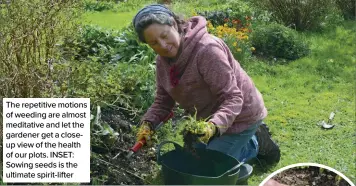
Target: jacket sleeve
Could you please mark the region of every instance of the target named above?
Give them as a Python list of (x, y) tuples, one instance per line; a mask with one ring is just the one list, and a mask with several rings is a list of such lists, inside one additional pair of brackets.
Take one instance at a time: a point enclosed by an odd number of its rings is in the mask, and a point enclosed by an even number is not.
[(160, 79), (157, 74), (156, 77), (156, 91), (155, 98), (153, 103), (144, 115), (141, 120), (141, 122), (144, 121), (148, 121), (152, 123), (154, 128), (169, 115), (175, 105), (175, 101), (173, 99), (161, 85), (160, 80)]
[(227, 53), (222, 46), (217, 43), (206, 45), (203, 49), (202, 49), (198, 66), (199, 71), (203, 78), (210, 88), (211, 93), (215, 95), (217, 99), (217, 110), (214, 114), (213, 112), (210, 122), (212, 122), (218, 127), (220, 135), (221, 135), (231, 126), (235, 119), (240, 113), (242, 108), (243, 102), (243, 94), (237, 85), (236, 72), (237, 65), (229, 61)]

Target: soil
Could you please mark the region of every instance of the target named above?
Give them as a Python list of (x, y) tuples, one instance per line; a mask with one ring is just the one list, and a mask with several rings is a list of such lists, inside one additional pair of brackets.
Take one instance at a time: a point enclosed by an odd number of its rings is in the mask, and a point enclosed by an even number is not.
[(129, 140), (123, 142), (117, 146), (113, 147), (111, 152), (98, 154), (92, 155), (91, 164), (91, 178), (100, 178), (96, 181), (92, 179), (90, 184), (94, 184), (98, 183), (108, 185), (133, 185), (140, 184), (138, 185), (148, 184), (144, 182), (147, 176), (154, 173), (156, 162), (155, 164), (154, 150), (150, 149), (140, 149), (140, 151), (132, 155), (130, 159), (125, 158), (128, 152), (126, 149), (128, 149), (134, 144), (134, 140)]
[(272, 178), (283, 184), (285, 184), (291, 186), (320, 186), (318, 185), (327, 186), (350, 186), (350, 184), (335, 173), (326, 169), (322, 169), (318, 167), (311, 166), (303, 168), (299, 167), (298, 167), (286, 170), (286, 171), (280, 173)]
[(184, 131), (184, 139), (183, 137), (184, 142), (184, 146), (185, 150), (192, 154), (195, 158), (199, 159), (198, 155), (197, 155), (195, 150), (194, 147), (194, 142), (198, 141), (197, 140), (197, 136), (187, 131)]
[[(157, 171), (155, 149), (146, 147), (141, 148), (138, 152), (132, 155), (130, 159), (125, 158), (129, 150), (136, 142), (136, 138), (131, 131), (131, 127), (135, 124), (119, 115), (108, 115), (102, 114), (102, 120), (106, 122), (120, 134), (117, 140), (113, 144), (109, 146), (102, 144), (92, 145), (91, 170), (91, 184), (110, 185), (137, 185), (150, 184), (144, 181), (148, 176), (152, 176)], [(101, 141), (106, 141), (105, 137), (102, 137)], [(93, 180), (94, 177), (99, 178), (99, 180)]]
[[(143, 181), (149, 176), (151, 176), (158, 172), (156, 164), (155, 150), (152, 148), (142, 148), (137, 153), (132, 155), (130, 159), (125, 158), (129, 150), (135, 143), (135, 136), (132, 134), (131, 129), (134, 124), (130, 121), (121, 115), (108, 114), (106, 115), (103, 111), (101, 118), (102, 122), (107, 122), (113, 129), (119, 133), (119, 137), (112, 142), (105, 136), (96, 137), (92, 136), (91, 139), (91, 166), (90, 164), (91, 172), (91, 180), (90, 185), (140, 185), (151, 184), (147, 181)], [(7, 185), (41, 185), (41, 183), (7, 183)], [(82, 185), (88, 185), (88, 183), (82, 183)], [(54, 185), (58, 185), (58, 183), (53, 183)], [(52, 185), (50, 182), (48, 185)]]

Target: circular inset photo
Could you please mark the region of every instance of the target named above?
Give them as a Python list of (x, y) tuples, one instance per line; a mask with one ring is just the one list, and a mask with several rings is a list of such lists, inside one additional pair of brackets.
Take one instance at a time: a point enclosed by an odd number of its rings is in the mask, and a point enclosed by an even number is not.
[(355, 184), (350, 181), (347, 177), (338, 171), (334, 169), (324, 165), (313, 163), (302, 163), (298, 164), (294, 164), (283, 168), (276, 171), (266, 178), (259, 186), (355, 186)]

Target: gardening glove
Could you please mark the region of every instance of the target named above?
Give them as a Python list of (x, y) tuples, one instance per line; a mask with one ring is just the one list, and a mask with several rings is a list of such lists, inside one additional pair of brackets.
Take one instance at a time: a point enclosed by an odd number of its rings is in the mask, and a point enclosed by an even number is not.
[(210, 140), (210, 139), (216, 135), (218, 131), (216, 125), (211, 122), (199, 122), (193, 125), (187, 125), (187, 127), (185, 129), (186, 133), (184, 134), (188, 134), (185, 136), (188, 137), (187, 135), (191, 135), (195, 136), (196, 141), (199, 142), (207, 144)]
[(142, 120), (141, 125), (139, 129), (137, 135), (137, 139), (135, 140), (140, 141), (141, 139), (145, 139), (148, 146), (152, 146), (153, 142), (154, 138), (153, 140), (154, 131), (152, 129), (152, 123), (147, 121), (143, 121)]

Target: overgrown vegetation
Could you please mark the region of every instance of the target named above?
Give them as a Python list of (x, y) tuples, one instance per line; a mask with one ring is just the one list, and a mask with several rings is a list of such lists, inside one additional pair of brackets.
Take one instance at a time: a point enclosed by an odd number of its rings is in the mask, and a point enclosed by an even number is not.
[(56, 2), (50, 1), (24, 1), (21, 0), (17, 1), (11, 1), (11, 3), (1, 5), (0, 17), (1, 23), (0, 32), (1, 36), (0, 49), (0, 97), (42, 97), (54, 95), (53, 89), (57, 72), (55, 72), (54, 64), (60, 64), (62, 60), (57, 45), (63, 37), (71, 35), (77, 25), (74, 21), (79, 10), (75, 10), (72, 8), (78, 8), (79, 4), (71, 1)]
[(256, 53), (262, 56), (268, 57), (270, 59), (277, 58), (281, 58), (290, 60), (294, 60), (309, 54), (309, 47), (307, 43), (300, 37), (296, 31), (279, 24), (271, 24), (259, 27), (254, 30), (252, 38), (252, 45), (256, 48)]
[(339, 8), (341, 11), (344, 18), (344, 19), (349, 20), (355, 20), (356, 18), (356, 4), (355, 0), (336, 0), (336, 3)]
[(122, 29), (117, 31), (103, 29), (97, 26), (87, 25), (81, 28), (80, 34), (77, 38), (71, 39), (66, 39), (62, 47), (63, 52), (65, 56), (75, 56), (75, 60), (92, 60), (97, 61), (101, 63), (110, 63), (114, 64), (119, 62), (138, 63), (145, 65), (151, 64), (155, 57), (152, 49), (147, 46), (137, 41), (136, 36), (131, 26)]
[(194, 145), (199, 142), (205, 143), (204, 142), (199, 140), (199, 136), (200, 137), (204, 136), (206, 131), (205, 131), (208, 126), (208, 125), (207, 121), (203, 120), (196, 120), (196, 115), (194, 116), (188, 117), (185, 121), (180, 123), (182, 130), (178, 133), (181, 134), (183, 137), (184, 135), (183, 139), (184, 145), (183, 145), (186, 150), (190, 152), (194, 155), (196, 155)]
[(272, 16), (286, 26), (290, 27), (299, 31), (310, 30), (317, 29), (320, 25), (320, 23), (324, 22), (325, 18), (332, 10), (335, 4), (334, 0), (309, 0), (311, 1), (299, 0), (288, 1), (280, 0), (261, 0), (256, 3), (258, 7), (264, 9), (265, 7), (268, 11), (272, 12)]
[(246, 3), (234, 3), (231, 8), (213, 11), (198, 12), (197, 14), (205, 17), (208, 21), (208, 32), (224, 40), (231, 50), (231, 51), (234, 56), (240, 63), (244, 63), (251, 57), (252, 53), (255, 49), (251, 44), (249, 37), (252, 31), (252, 12)]
[[(249, 4), (250, 3), (244, 2), (230, 2), (229, 6), (225, 8), (223, 6), (221, 9), (200, 11), (198, 8), (197, 14), (206, 17), (214, 26), (221, 25), (226, 24), (228, 21), (231, 27), (233, 23), (232, 20), (241, 20), (238, 22), (234, 23), (234, 28), (239, 29), (250, 26), (252, 20), (251, 20), (251, 16), (253, 16), (253, 10)], [(246, 19), (246, 17), (249, 17), (250, 19)]]

